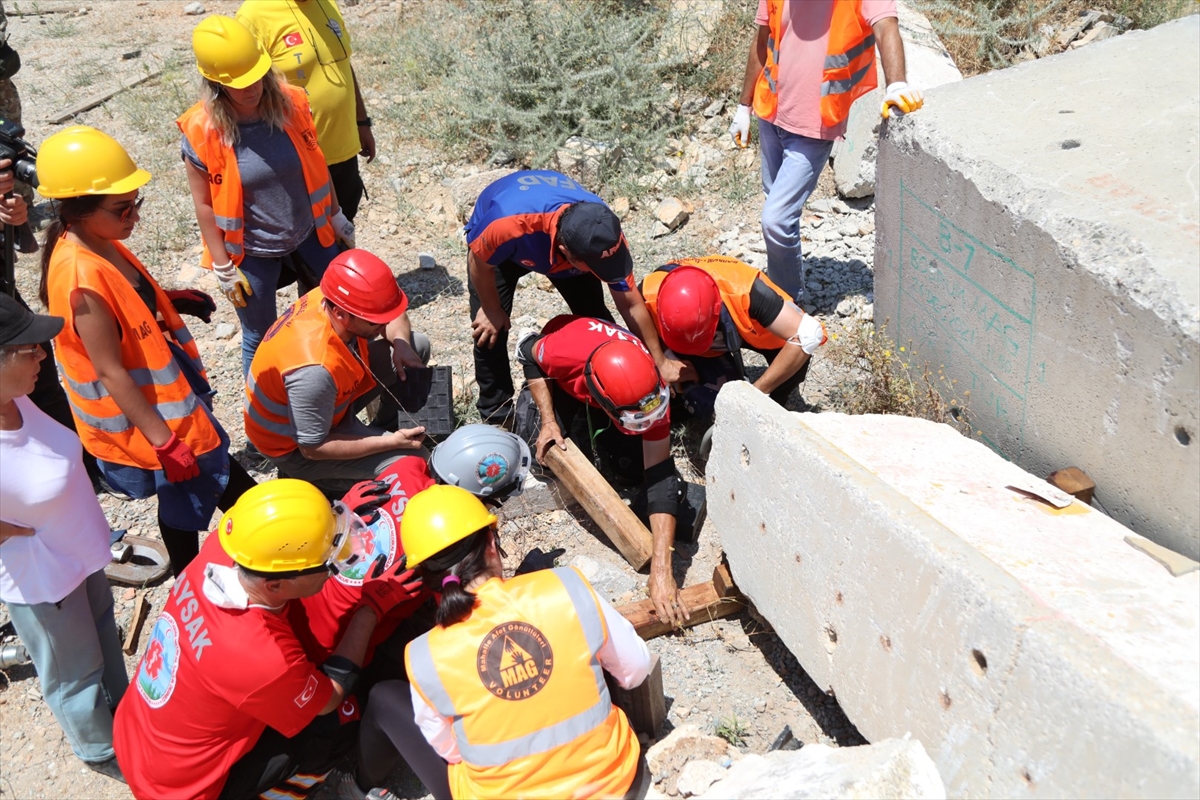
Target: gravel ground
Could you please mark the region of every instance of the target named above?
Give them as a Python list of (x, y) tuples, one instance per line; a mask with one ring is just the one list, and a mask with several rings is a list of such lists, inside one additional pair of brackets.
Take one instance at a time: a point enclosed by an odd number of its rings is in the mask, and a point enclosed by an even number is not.
[[(109, 0), (81, 16), (61, 14), (10, 18), (9, 30), (25, 66), (16, 81), (22, 92), (29, 140), (36, 145), (61, 127), (40, 122), (58, 110), (120, 80), (166, 65), (168, 74), (77, 117), (118, 137), (139, 163), (154, 173), (142, 222), (129, 243), (166, 288), (199, 287), (219, 298), (215, 279), (196, 270), (198, 237), (178, 157), (178, 136), (171, 120), (192, 101), (189, 67), (170, 68), (190, 58), (189, 32), (199, 18), (183, 15), (183, 3)], [(454, 366), (457, 407), (469, 417), (472, 374), (463, 246), (454, 195), (481, 167), (439, 162), (435, 154), (392, 136), (376, 115), (381, 156), (364, 170), (370, 199), (360, 209), (358, 244), (389, 261), (410, 297), (413, 326), (431, 335), (435, 363)], [(831, 697), (815, 684), (767, 626), (748, 612), (653, 640), (650, 649), (661, 657), (669, 711), (665, 733), (685, 721), (710, 730), (735, 718), (746, 727), (744, 750), (763, 753), (786, 723), (804, 743), (857, 744), (863, 740)], [(640, 275), (673, 258), (720, 252), (766, 266), (758, 227), (757, 160), (754, 151), (735, 152), (727, 143), (728, 110), (701, 123), (697, 137), (673, 143), (677, 170), (693, 182), (678, 198), (693, 207), (687, 223), (665, 236), (653, 213), (657, 197), (636, 201), (624, 220)], [(0, 797), (129, 797), (126, 787), (88, 771), (75, 759), (43, 700), (31, 665), (10, 668), (0, 681)], [(871, 318), (873, 211), (868, 201), (849, 206), (836, 200), (827, 170), (805, 220), (812, 311), (820, 313), (833, 333), (849, 320)], [(617, 604), (644, 598), (645, 576), (634, 573), (589, 521), (562, 510), (507, 522), (503, 530), (513, 568), (530, 549), (566, 549), (559, 562), (580, 567), (606, 597)], [(246, 451), (240, 409), (239, 329), (232, 308), (220, 298), (212, 325), (191, 325), (218, 396), (215, 412), (232, 437), (234, 454), (261, 482), (275, 475)], [(707, 523), (695, 545), (679, 545), (675, 575), (682, 585), (708, 580), (721, 557), (718, 533)], [(513, 328), (538, 324), (567, 309), (556, 293), (536, 279), (517, 292)], [(157, 539), (154, 501), (123, 501), (107, 495), (100, 499), (112, 527)], [(358, 42), (368, 40), (391, 12), (391, 3), (366, 2), (342, 9)], [(390, 104), (386, 67), (366, 59), (356, 64), (371, 109)], [(808, 403), (822, 404), (841, 377), (818, 356), (803, 394)], [(18, 265), (18, 283), (25, 298), (36, 296), (36, 262), (25, 256)], [(127, 624), (138, 590), (113, 586), (119, 625)], [(172, 583), (145, 588), (154, 620)], [(393, 778), (402, 797), (421, 796), (420, 785), (401, 772)], [(208, 1), (207, 12), (232, 14), (239, 3)], [(418, 269), (418, 253), (432, 253), (438, 266), (431, 271)], [(681, 457), (680, 466), (690, 479), (702, 481), (702, 473)], [(291, 287), (280, 292), (280, 308), (296, 297)], [(39, 9), (79, 8), (78, 4), (43, 3)], [(137, 655), (126, 662), (132, 675)]]

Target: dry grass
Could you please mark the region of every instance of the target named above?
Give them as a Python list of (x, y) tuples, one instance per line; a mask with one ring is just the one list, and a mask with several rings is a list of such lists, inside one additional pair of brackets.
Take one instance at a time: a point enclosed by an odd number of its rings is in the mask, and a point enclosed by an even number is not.
[(825, 358), (845, 371), (845, 380), (831, 392), (832, 406), (851, 414), (891, 414), (922, 418), (951, 425), (968, 437), (972, 432), (968, 411), (971, 391), (958, 392), (956, 381), (947, 377), (941, 364), (936, 369), (913, 351), (911, 342), (899, 345), (886, 335), (886, 321), (883, 330), (877, 331), (871, 323), (865, 323), (833, 336)]
[[(1084, 0), (914, 0), (912, 5), (928, 18), (961, 72), (967, 77), (1006, 67), (1031, 57), (1034, 46), (1043, 36), (1041, 29), (1047, 25), (1056, 33), (1067, 27), (1086, 11), (1094, 10), (1128, 17), (1133, 29), (1146, 29), (1200, 11), (1200, 0), (1109, 0), (1103, 3)], [(1048, 55), (1062, 50), (1051, 38)]]

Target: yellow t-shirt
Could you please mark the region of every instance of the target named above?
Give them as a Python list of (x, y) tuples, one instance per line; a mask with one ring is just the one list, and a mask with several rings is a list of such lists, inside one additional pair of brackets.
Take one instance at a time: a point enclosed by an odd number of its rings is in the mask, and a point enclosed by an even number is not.
[(349, 34), (335, 0), (245, 0), (235, 18), (252, 31), (272, 58), (274, 66), (284, 73), (289, 83), (305, 89), (312, 109), (318, 140), (328, 164), (337, 164), (355, 157), (361, 148), (357, 125), (354, 86), (350, 59), (352, 52)]

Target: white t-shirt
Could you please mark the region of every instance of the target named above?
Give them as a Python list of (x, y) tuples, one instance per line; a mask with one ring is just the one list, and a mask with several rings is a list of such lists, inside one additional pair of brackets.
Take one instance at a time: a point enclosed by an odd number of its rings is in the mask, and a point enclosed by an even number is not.
[(110, 561), (109, 527), (82, 462), (82, 445), (77, 435), (42, 412), (25, 396), (15, 400), (23, 420), (19, 430), (0, 430), (0, 520), (34, 529), (34, 535), (11, 537), (0, 544), (0, 601), (22, 604), (58, 602), (77, 588), (89, 575), (105, 567)]

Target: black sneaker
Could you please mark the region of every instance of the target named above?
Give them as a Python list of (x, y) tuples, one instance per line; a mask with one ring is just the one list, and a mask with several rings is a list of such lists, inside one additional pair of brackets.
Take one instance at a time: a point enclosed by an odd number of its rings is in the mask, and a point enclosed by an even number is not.
[(127, 783), (114, 755), (114, 757), (98, 762), (84, 762), (87, 767), (92, 770), (122, 783)]

